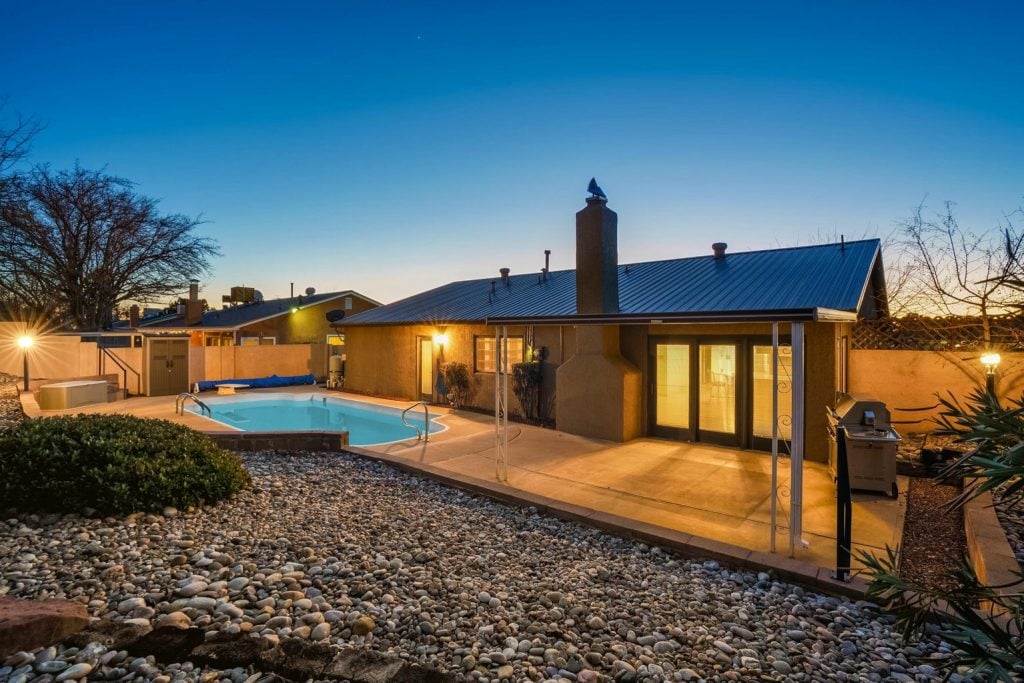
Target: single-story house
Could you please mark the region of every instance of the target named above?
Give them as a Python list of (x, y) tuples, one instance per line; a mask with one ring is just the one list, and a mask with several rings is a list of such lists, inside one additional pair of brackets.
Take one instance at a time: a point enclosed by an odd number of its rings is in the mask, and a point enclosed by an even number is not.
[[(827, 461), (826, 409), (846, 387), (850, 325), (858, 320), (888, 313), (879, 240), (874, 239), (746, 252), (727, 252), (727, 245), (717, 242), (709, 255), (630, 264), (618, 264), (617, 215), (596, 195), (576, 215), (576, 269), (513, 275), (501, 268), (499, 277), (455, 282), (344, 319), (347, 355), (346, 389), (384, 397), (444, 402), (437, 377), (444, 362), (466, 363), (476, 390), (467, 405), (484, 410), (494, 410), (496, 369), (507, 372), (514, 363), (538, 359), (542, 365), (541, 411), (561, 431), (618, 442), (646, 435), (769, 451), (775, 422), (778, 437), (788, 442), (803, 423), (802, 456), (817, 461)], [(507, 359), (500, 365), (496, 351), (499, 336), (508, 338)], [(773, 349), (779, 356), (777, 390), (773, 375)], [(773, 397), (779, 396), (779, 417), (773, 421)], [(803, 407), (791, 416), (791, 404)]]
[[(175, 313), (139, 318), (137, 307), (132, 307), (129, 320), (116, 324), (113, 330), (95, 336), (98, 343), (107, 348), (126, 347), (140, 350), (140, 358), (111, 360), (122, 372), (130, 391), (152, 396), (178, 394), (200, 381), (258, 377), (274, 374), (327, 376), (330, 356), (345, 354), (345, 338), (336, 324), (345, 317), (366, 311), (380, 305), (377, 301), (351, 290), (265, 300), (258, 296), (220, 309), (203, 310), (196, 281), (190, 284), (189, 296)], [(101, 365), (111, 356), (99, 355)], [(286, 347), (275, 350), (265, 348), (279, 345)]]
[(203, 311), (198, 298), (198, 283), (190, 285), (189, 298), (177, 312), (129, 321), (128, 327), (144, 331), (171, 331), (191, 334), (194, 346), (240, 346), (309, 343), (332, 343), (338, 335), (336, 328), (326, 317), (329, 312), (340, 311), (346, 316), (358, 314), (382, 304), (357, 292), (350, 290), (274, 299), (262, 299)]

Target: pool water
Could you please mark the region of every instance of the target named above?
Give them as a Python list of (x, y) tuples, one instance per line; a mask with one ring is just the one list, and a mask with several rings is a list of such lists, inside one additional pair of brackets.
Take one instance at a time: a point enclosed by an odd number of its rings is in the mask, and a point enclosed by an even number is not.
[[(243, 431), (349, 431), (349, 444), (359, 446), (382, 444), (417, 437), (416, 429), (402, 424), (400, 409), (357, 401), (319, 395), (262, 394), (202, 399), (212, 411), (212, 419)], [(423, 410), (419, 406), (407, 414), (406, 421), (423, 429)], [(430, 414), (429, 430), (432, 434), (445, 428), (435, 421), (440, 415)], [(199, 405), (189, 405), (190, 412), (200, 413)]]

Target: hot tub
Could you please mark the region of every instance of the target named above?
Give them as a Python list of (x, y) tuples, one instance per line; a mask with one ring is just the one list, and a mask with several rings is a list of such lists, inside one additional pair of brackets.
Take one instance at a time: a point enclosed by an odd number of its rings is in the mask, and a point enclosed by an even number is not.
[(98, 403), (105, 403), (107, 399), (108, 383), (103, 380), (75, 380), (49, 384), (41, 386), (39, 392), (39, 405), (41, 410), (59, 410), (73, 408)]

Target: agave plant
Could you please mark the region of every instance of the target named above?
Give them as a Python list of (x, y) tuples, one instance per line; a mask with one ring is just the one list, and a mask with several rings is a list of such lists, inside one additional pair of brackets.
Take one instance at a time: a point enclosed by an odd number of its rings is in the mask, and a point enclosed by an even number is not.
[[(908, 637), (920, 637), (930, 623), (936, 625), (939, 635), (956, 648), (955, 656), (941, 663), (947, 674), (962, 666), (968, 667), (976, 678), (988, 681), (1018, 681), (1024, 672), (1024, 644), (1020, 638), (1024, 627), (1024, 593), (1019, 592), (1024, 574), (1018, 574), (1019, 581), (1001, 586), (985, 585), (964, 557), (942, 587), (923, 586), (899, 576), (897, 553), (888, 547), (884, 558), (862, 552), (858, 554), (870, 578), (868, 597), (895, 616), (898, 628)], [(960, 441), (972, 445), (971, 450), (945, 467), (938, 476), (944, 480), (965, 480), (963, 493), (952, 502), (952, 507), (958, 507), (987, 491), (994, 491), (1004, 505), (1018, 505), (1024, 497), (1024, 396), (1004, 407), (994, 394), (979, 390), (971, 395), (965, 406), (954, 398), (942, 399), (943, 411), (939, 421), (943, 432), (956, 435)]]

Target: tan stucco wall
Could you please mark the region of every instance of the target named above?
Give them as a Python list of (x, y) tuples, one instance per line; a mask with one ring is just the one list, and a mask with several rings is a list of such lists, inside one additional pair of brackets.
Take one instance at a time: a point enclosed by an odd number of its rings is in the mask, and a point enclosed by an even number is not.
[[(29, 353), (29, 363), (30, 379), (54, 381), (105, 374), (116, 375), (123, 389), (124, 381), (122, 372), (112, 360), (99, 358), (96, 342), (81, 341), (80, 337), (71, 335), (44, 335), (37, 338)], [(26, 329), (23, 323), (0, 322), (0, 372), (21, 377), (23, 373), (23, 361), (22, 352), (16, 342)], [(128, 365), (141, 373), (143, 357), (141, 348), (116, 348), (108, 350)], [(136, 394), (141, 393), (139, 378), (129, 370), (127, 380), (129, 392)]]
[[(345, 329), (347, 360), (345, 389), (378, 396), (416, 400), (417, 336), (432, 338), (441, 328), (429, 325), (409, 326), (349, 327)], [(611, 416), (615, 424), (639, 424), (639, 434), (645, 434), (648, 428), (646, 384), (649, 336), (668, 335), (691, 336), (758, 336), (768, 339), (771, 334), (771, 324), (702, 324), (690, 325), (621, 326), (619, 345), (623, 361), (638, 370), (639, 384), (626, 378), (626, 386), (613, 388), (618, 396), (624, 396), (624, 414)], [(807, 409), (805, 439), (807, 460), (826, 461), (828, 452), (825, 407), (833, 404), (836, 387), (836, 345), (840, 327), (829, 323), (806, 323), (806, 368), (805, 397)], [(537, 326), (533, 328), (534, 344), (547, 347), (544, 401), (551, 401), (558, 366), (575, 354), (577, 329), (573, 327)], [(443, 328), (449, 340), (445, 350), (445, 360), (463, 362), (473, 368), (473, 335), (493, 336), (495, 329), (485, 326), (450, 325)], [(493, 374), (475, 373), (474, 379), (476, 390), (471, 406), (493, 411)], [(611, 395), (603, 388), (593, 388), (592, 372), (581, 372), (574, 382), (587, 381), (582, 391), (589, 397)], [(551, 405), (550, 415), (558, 420), (557, 428), (562, 429), (566, 422)], [(590, 410), (588, 420), (609, 420)], [(524, 328), (509, 328), (510, 335), (525, 334)], [(789, 336), (789, 325), (781, 325), (780, 334)], [(566, 392), (564, 381), (554, 393), (560, 395)], [(592, 436), (600, 436), (592, 428), (583, 426)], [(631, 428), (623, 428), (622, 434), (632, 434)], [(602, 432), (601, 438), (613, 438)]]
[(641, 420), (643, 409), (643, 377), (639, 368), (621, 355), (620, 348), (620, 326), (587, 326), (576, 329), (577, 351), (557, 370), (557, 425), (559, 430), (578, 435), (621, 442), (639, 437), (644, 432)]
[(318, 377), (324, 376), (325, 352), (325, 343), (317, 344), (290, 344), (259, 346), (225, 346), (200, 348), (204, 370), (202, 375), (192, 373), (190, 368), (190, 381), (253, 378), (260, 378), (272, 375), (287, 376), (303, 375), (312, 373)]
[[(361, 393), (406, 400), (418, 400), (417, 388), (418, 338), (432, 338), (442, 330), (448, 339), (444, 349), (444, 362), (464, 362), (472, 373), (474, 393), (468, 405), (483, 410), (494, 410), (494, 373), (473, 373), (475, 336), (494, 337), (495, 328), (481, 325), (449, 325), (445, 326), (419, 325), (415, 326), (384, 326), (374, 327), (352, 326), (345, 328), (347, 357), (345, 389)], [(544, 346), (547, 351), (541, 400), (543, 409), (553, 417), (552, 392), (556, 368), (566, 355), (565, 345), (574, 341), (570, 331), (567, 343), (557, 327), (537, 327), (532, 330), (534, 346)], [(510, 336), (523, 336), (529, 345), (529, 331), (521, 327), (509, 327)], [(442, 351), (435, 343), (433, 363), (434, 369), (432, 387), (436, 384), (437, 362)], [(521, 411), (510, 384), (509, 398), (516, 413)], [(434, 394), (433, 401), (438, 402), (444, 400)]]
[[(951, 353), (927, 351), (853, 350), (851, 356), (849, 386), (851, 392), (870, 394), (885, 402), (890, 409), (894, 420), (923, 420), (919, 423), (897, 425), (898, 431), (909, 432), (929, 431), (935, 428), (934, 419), (940, 414), (939, 410), (920, 412), (902, 412), (893, 409), (931, 406), (937, 403), (937, 393), (947, 397), (951, 394), (961, 401), (984, 383), (985, 377), (977, 353)], [(1003, 400), (1013, 398), (1020, 399), (1024, 393), (1024, 353), (1003, 353), (998, 373), (997, 390)]]

